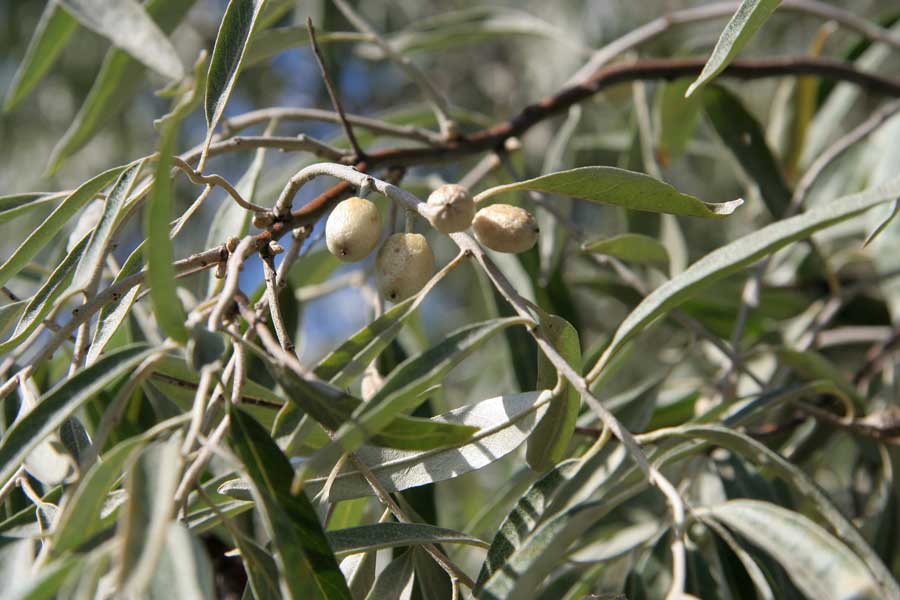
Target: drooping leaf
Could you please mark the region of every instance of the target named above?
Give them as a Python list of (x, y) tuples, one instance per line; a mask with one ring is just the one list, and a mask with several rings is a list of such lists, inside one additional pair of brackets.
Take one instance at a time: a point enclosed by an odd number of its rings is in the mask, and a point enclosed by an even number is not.
[(428, 544), (455, 543), (486, 547), (486, 542), (460, 532), (421, 523), (409, 523), (387, 522), (329, 531), (327, 536), (332, 548), (337, 555), (347, 555), (394, 547)]
[(151, 17), (142, 5), (135, 0), (58, 0), (81, 24), (107, 38), (115, 45), (163, 76), (176, 80), (181, 79), (184, 74), (184, 68), (173, 46), (159, 26)]
[(278, 600), (282, 597), (279, 585), (278, 568), (270, 552), (266, 549), (260, 546), (253, 540), (239, 534), (234, 539), (236, 545), (240, 552), (243, 565), (248, 577), (248, 583), (253, 592), (254, 597), (259, 600)]
[(257, 19), (267, 0), (229, 0), (219, 28), (209, 67), (205, 103), (206, 117), (208, 128), (207, 145), (214, 130), (223, 113), (240, 70), (243, 59)]
[(170, 549), (166, 547), (169, 529), (173, 522), (175, 507), (173, 499), (181, 476), (180, 434), (163, 441), (154, 443), (143, 450), (127, 473), (126, 480), (127, 499), (119, 512), (119, 522), (117, 535), (121, 540), (121, 546), (118, 556), (118, 582), (124, 596), (133, 597), (142, 595), (151, 583), (154, 574), (163, 564), (162, 558)]
[(708, 60), (701, 73), (688, 89), (685, 95), (690, 96), (700, 87), (717, 76), (734, 58), (757, 32), (764, 23), (780, 4), (780, 0), (742, 0), (741, 4), (721, 34)]
[(150, 297), (159, 326), (167, 336), (182, 344), (188, 342), (189, 334), (185, 324), (186, 316), (180, 299), (177, 294), (175, 269), (173, 265), (174, 255), (169, 226), (172, 216), (172, 184), (170, 176), (180, 125), (180, 118), (176, 117), (166, 121), (162, 128), (159, 150), (159, 158), (155, 169), (153, 186), (145, 207), (145, 226), (146, 238), (145, 255), (147, 262), (147, 283), (150, 290)]
[(4, 112), (10, 111), (36, 86), (51, 67), (67, 44), (78, 25), (77, 20), (72, 16), (55, 0), (51, 0), (46, 3), (44, 11), (30, 41), (24, 57), (18, 68), (6, 93), (3, 108)]
[(582, 247), (583, 251), (615, 257), (624, 261), (655, 266), (667, 271), (669, 263), (669, 255), (664, 245), (654, 238), (640, 234), (626, 233), (614, 237), (585, 243)]
[[(437, 422), (461, 424), (480, 428), (464, 445), (417, 452), (364, 446), (356, 452), (388, 491), (396, 491), (457, 477), (461, 474), (482, 468), (511, 452), (525, 440), (545, 409), (535, 409), (536, 405), (549, 398), (549, 392), (529, 392), (521, 394), (496, 397), (454, 410), (430, 420)], [(371, 495), (372, 491), (365, 479), (353, 468), (348, 466), (337, 475), (329, 497), (333, 501)], [(325, 482), (324, 478), (307, 480), (306, 487), (312, 492), (317, 492)]]
[(94, 365), (78, 371), (42, 395), (36, 407), (24, 418), (8, 429), (0, 442), (0, 481), (7, 481), (25, 458), (47, 435), (54, 431), (71, 415), (98, 392), (129, 372), (146, 358), (157, 352), (143, 344), (135, 344), (110, 353), (99, 360)]
[(659, 122), (657, 160), (663, 165), (669, 164), (682, 156), (700, 120), (702, 106), (700, 98), (694, 96), (686, 98), (685, 93), (691, 81), (685, 77), (674, 81), (664, 83), (658, 95), (658, 102)]
[(413, 555), (412, 551), (407, 551), (388, 564), (378, 576), (374, 584), (365, 600), (411, 600), (413, 591), (414, 571)]
[(824, 600), (853, 598), (864, 599), (884, 598), (878, 591), (878, 587), (860, 558), (824, 529), (799, 513), (765, 502), (754, 500), (733, 500), (724, 504), (708, 508), (705, 512), (765, 551), (783, 566), (795, 584), (811, 598), (820, 598)]
[(663, 284), (646, 297), (626, 318), (619, 326), (612, 340), (588, 375), (589, 379), (594, 379), (624, 344), (656, 318), (685, 301), (705, 286), (743, 268), (793, 242), (807, 237), (817, 231), (859, 215), (877, 205), (894, 199), (900, 195), (900, 177), (860, 193), (846, 196), (810, 210), (804, 214), (774, 223), (722, 247), (700, 259), (679, 275)]
[(67, 288), (80, 258), (85, 250), (88, 241), (86, 236), (71, 250), (60, 265), (53, 271), (41, 287), (27, 303), (14, 331), (9, 338), (0, 344), (0, 353), (9, 351), (25, 340), (41, 323), (44, 318), (52, 311), (56, 302)]
[(83, 289), (103, 266), (103, 261), (122, 212), (134, 186), (143, 161), (138, 161), (128, 166), (121, 174), (105, 198), (103, 212), (97, 224), (92, 230), (87, 247), (78, 263), (72, 283), (73, 289)]
[(170, 522), (165, 533), (165, 547), (147, 592), (149, 598), (153, 600), (213, 600), (218, 597), (215, 588), (213, 567), (203, 545), (182, 523)]
[[(60, 168), (65, 160), (81, 148), (104, 126), (131, 104), (142, 83), (145, 67), (123, 50), (114, 48), (109, 50), (87, 97), (63, 137), (55, 146), (48, 161), (47, 173), (52, 175)], [(148, 0), (143, 9), (158, 25), (161, 31), (168, 34), (181, 22), (196, 0)]]
[(730, 214), (744, 202), (740, 199), (722, 203), (706, 203), (692, 196), (678, 192), (675, 188), (646, 174), (613, 167), (590, 166), (545, 175), (529, 180), (497, 186), (484, 191), (476, 196), (476, 202), (510, 191), (527, 190), (563, 195), (599, 203), (616, 205), (627, 209), (696, 217), (723, 217)]
[(290, 464), (267, 433), (255, 420), (229, 404), (230, 427), (229, 437), (232, 447), (240, 459), (249, 478), (258, 510), (273, 542), (275, 560), (282, 578), (280, 583), (283, 596), (296, 598), (351, 599), (350, 593), (313, 507), (304, 494), (292, 495), (290, 489), (293, 472)]
[[(567, 381), (559, 393), (550, 402), (546, 412), (529, 438), (527, 444), (526, 460), (533, 470), (540, 472), (552, 467), (563, 459), (573, 436), (581, 403), (580, 394)], [(540, 323), (554, 347), (560, 354), (578, 373), (581, 369), (581, 350), (578, 332), (570, 323), (558, 316), (550, 315)], [(537, 389), (553, 389), (556, 385), (559, 377), (556, 369), (546, 356), (539, 349), (537, 376)]]
[(759, 123), (734, 94), (719, 86), (712, 86), (704, 91), (702, 98), (704, 107), (716, 131), (742, 168), (757, 185), (763, 200), (771, 215), (777, 218), (783, 216), (791, 201), (792, 193), (785, 180), (781, 167), (767, 144), (763, 130)]
[(0, 267), (0, 285), (4, 285), (14, 276), (48, 243), (52, 240), (83, 206), (124, 171), (127, 166), (121, 166), (106, 171), (89, 180), (67, 196), (47, 218), (37, 226), (27, 238)]

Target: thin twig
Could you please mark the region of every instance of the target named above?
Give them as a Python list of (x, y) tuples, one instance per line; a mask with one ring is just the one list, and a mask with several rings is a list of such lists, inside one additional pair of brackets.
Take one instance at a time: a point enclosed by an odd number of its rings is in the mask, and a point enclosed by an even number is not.
[(268, 305), (273, 326), (280, 345), (287, 352), (293, 352), (295, 347), (294, 343), (291, 340), (282, 317), (278, 295), (279, 289), (277, 285), (277, 275), (274, 264), (274, 260), (270, 255), (262, 256), (262, 260)]
[(269, 209), (255, 204), (244, 199), (234, 186), (223, 177), (216, 174), (204, 175), (196, 171), (184, 160), (178, 156), (172, 156), (173, 165), (184, 172), (193, 183), (210, 185), (214, 185), (222, 188), (233, 198), (238, 205), (247, 210), (266, 213)]
[(338, 115), (343, 128), (350, 144), (353, 149), (355, 154), (353, 162), (357, 162), (364, 159), (365, 154), (358, 142), (351, 125), (347, 119), (341, 103), (328, 72), (320, 49), (316, 39), (315, 29), (312, 22), (312, 18), (308, 17), (306, 23), (311, 45), (325, 86), (333, 107)]
[(212, 331), (218, 331), (221, 327), (223, 319), (239, 289), (240, 272), (244, 262), (253, 252), (255, 248), (256, 240), (255, 236), (245, 236), (231, 255), (228, 260), (226, 268), (226, 277), (216, 305), (210, 315), (207, 327)]

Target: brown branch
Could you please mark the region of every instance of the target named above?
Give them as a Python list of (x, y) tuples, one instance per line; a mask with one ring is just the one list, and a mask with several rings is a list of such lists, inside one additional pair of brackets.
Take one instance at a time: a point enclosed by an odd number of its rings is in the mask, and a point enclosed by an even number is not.
[(347, 119), (341, 103), (329, 75), (320, 49), (316, 39), (315, 29), (313, 25), (311, 17), (307, 17), (307, 27), (313, 52), (328, 94), (331, 100), (333, 107), (338, 115), (349, 142), (355, 153), (355, 163), (364, 159), (365, 154), (359, 144), (353, 131), (352, 127)]

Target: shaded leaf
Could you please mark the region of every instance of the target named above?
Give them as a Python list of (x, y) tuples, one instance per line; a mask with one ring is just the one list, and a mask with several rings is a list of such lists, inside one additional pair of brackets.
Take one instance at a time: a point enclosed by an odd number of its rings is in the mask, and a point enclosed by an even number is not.
[(780, 3), (780, 0), (742, 0), (741, 4), (721, 34), (708, 60), (701, 73), (688, 89), (685, 95), (689, 96), (701, 86), (716, 77), (733, 59), (756, 33)]
[[(90, 365), (98, 358), (128, 315), (132, 305), (141, 289), (141, 286), (134, 286), (119, 297), (113, 299), (102, 307), (99, 313), (93, 339), (87, 353), (86, 364)], [(140, 244), (128, 257), (113, 280), (112, 285), (118, 284), (130, 276), (140, 272), (144, 264), (143, 250), (144, 244)]]
[(163, 600), (196, 600), (203, 599), (212, 600), (217, 598), (213, 575), (213, 568), (201, 542), (189, 532), (185, 526), (177, 522), (170, 522), (167, 528), (164, 551), (152, 579), (148, 592), (148, 598)]
[(230, 427), (229, 439), (234, 450), (239, 457), (249, 477), (257, 507), (273, 543), (275, 559), (281, 575), (281, 591), (284, 596), (296, 598), (320, 598), (327, 600), (351, 597), (345, 581), (313, 508), (306, 496), (291, 494), (290, 488), (293, 472), (290, 464), (264, 429), (253, 419), (229, 404)]
[(654, 238), (640, 234), (626, 233), (610, 238), (583, 243), (582, 249), (587, 252), (611, 256), (625, 261), (656, 266), (667, 271), (669, 263), (669, 255), (664, 245)]
[(3, 108), (5, 112), (12, 110), (40, 81), (51, 67), (67, 44), (78, 25), (78, 21), (72, 16), (55, 0), (48, 0), (39, 22), (33, 34), (23, 59), (16, 71), (6, 93)]
[(123, 172), (127, 167), (121, 166), (106, 171), (96, 176), (85, 183), (66, 197), (52, 213), (37, 226), (27, 238), (0, 267), (0, 285), (4, 285), (24, 267), (45, 245), (51, 241), (85, 204)]
[(877, 586), (860, 558), (824, 529), (800, 514), (769, 503), (753, 500), (733, 500), (721, 505), (708, 508), (704, 512), (727, 526), (755, 545), (763, 549), (783, 566), (795, 584), (809, 597), (818, 599), (873, 598), (884, 598), (877, 590)]
[(656, 318), (680, 304), (707, 285), (749, 265), (791, 243), (809, 236), (814, 232), (854, 217), (881, 203), (894, 199), (900, 194), (900, 177), (891, 181), (857, 194), (846, 196), (810, 210), (803, 214), (771, 224), (715, 250), (693, 264), (682, 273), (663, 284), (646, 297), (625, 319), (619, 326), (612, 340), (588, 375), (588, 379), (594, 379), (624, 344)]
[(690, 83), (689, 79), (683, 78), (662, 84), (662, 88), (658, 95), (659, 126), (658, 155), (658, 160), (664, 165), (681, 157), (685, 150), (700, 120), (702, 104), (700, 98), (694, 97), (686, 98), (685, 93)]
[(722, 203), (706, 203), (692, 196), (678, 192), (675, 188), (646, 174), (612, 167), (600, 166), (590, 166), (544, 175), (533, 179), (494, 187), (480, 193), (475, 197), (477, 202), (502, 193), (519, 190), (528, 190), (563, 195), (599, 203), (613, 204), (627, 209), (698, 217), (722, 217), (730, 214), (744, 202), (740, 199)]
[(460, 532), (421, 523), (408, 523), (387, 522), (330, 531), (326, 535), (336, 555), (345, 555), (361, 553), (392, 547), (444, 543), (455, 543), (486, 547), (486, 542)]
[(407, 551), (387, 565), (377, 578), (374, 585), (365, 600), (410, 600), (413, 592), (414, 574), (413, 551)]
[(93, 365), (77, 372), (59, 383), (41, 396), (37, 406), (24, 418), (11, 426), (0, 441), (0, 481), (7, 481), (25, 458), (44, 438), (56, 429), (79, 408), (96, 394), (133, 369), (146, 358), (157, 352), (143, 344), (136, 344), (115, 351), (103, 357)]
[(163, 31), (147, 13), (142, 5), (135, 0), (58, 0), (62, 5), (84, 26), (107, 38), (115, 45), (160, 74), (176, 81), (184, 76), (184, 68), (174, 48)]

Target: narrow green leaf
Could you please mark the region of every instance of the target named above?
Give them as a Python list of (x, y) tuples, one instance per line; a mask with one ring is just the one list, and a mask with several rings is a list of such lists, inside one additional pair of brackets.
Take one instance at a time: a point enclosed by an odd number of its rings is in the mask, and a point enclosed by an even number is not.
[[(40, 570), (36, 573), (23, 584), (17, 584), (13, 592), (6, 597), (12, 600), (53, 600), (59, 596), (57, 594), (69, 575), (84, 562), (80, 556), (62, 558), (47, 565), (43, 565)], [(21, 577), (22, 573), (18, 572), (16, 579)]]
[(15, 74), (6, 94), (3, 108), (4, 112), (11, 111), (40, 81), (51, 67), (67, 44), (78, 25), (77, 20), (64, 10), (56, 0), (48, 0), (40, 20), (30, 41), (24, 57)]
[(152, 600), (213, 600), (219, 597), (216, 593), (213, 568), (204, 546), (182, 523), (170, 522), (167, 527), (164, 550), (146, 595)]
[(582, 250), (588, 252), (610, 256), (629, 262), (656, 266), (668, 271), (669, 259), (668, 251), (662, 243), (652, 237), (633, 233), (626, 233), (610, 238), (588, 242), (582, 244)]
[(3, 224), (22, 214), (51, 202), (62, 199), (68, 196), (69, 192), (55, 192), (53, 193), (27, 193), (4, 196), (0, 196), (0, 224)]
[(83, 289), (103, 266), (103, 262), (111, 240), (127, 200), (133, 189), (143, 161), (136, 161), (123, 171), (105, 198), (103, 212), (97, 224), (92, 230), (88, 244), (77, 266), (71, 288), (78, 290)]
[(186, 316), (180, 299), (177, 294), (176, 272), (173, 265), (174, 257), (172, 242), (169, 235), (172, 210), (172, 184), (170, 175), (181, 119), (174, 118), (166, 121), (162, 129), (159, 150), (159, 159), (156, 166), (153, 186), (145, 208), (146, 252), (147, 266), (147, 283), (149, 287), (151, 300), (158, 323), (165, 335), (182, 344), (188, 342), (189, 334), (185, 324)]
[(241, 411), (229, 405), (230, 424), (229, 437), (232, 447), (240, 459), (247, 473), (260, 514), (272, 540), (276, 562), (282, 577), (281, 585), (283, 596), (295, 598), (350, 599), (350, 593), (313, 507), (304, 494), (292, 495), (290, 489), (293, 471), (287, 459), (267, 433), (256, 421)]
[(486, 542), (457, 531), (420, 523), (408, 523), (387, 522), (330, 531), (326, 534), (334, 553), (340, 556), (361, 553), (393, 547), (429, 544), (454, 543), (485, 547), (489, 546)]
[(698, 97), (685, 98), (685, 93), (690, 83), (690, 79), (682, 78), (674, 81), (662, 83), (662, 88), (658, 95), (659, 130), (658, 151), (658, 159), (661, 164), (666, 165), (676, 160), (682, 156), (700, 120), (702, 104)]
[(818, 525), (802, 515), (770, 503), (754, 500), (733, 500), (721, 505), (708, 508), (704, 512), (722, 523), (756, 546), (760, 547), (782, 565), (792, 580), (808, 597), (825, 600), (884, 598), (863, 562), (839, 540)]
[(278, 568), (270, 552), (251, 539), (242, 535), (232, 537), (240, 553), (243, 565), (248, 577), (248, 582), (256, 600), (280, 600), (282, 596), (279, 586)]
[[(127, 53), (114, 47), (106, 55), (89, 93), (62, 139), (55, 146), (48, 161), (47, 174), (52, 175), (60, 168), (63, 162), (81, 148), (104, 126), (130, 105), (143, 83), (144, 67)], [(196, 0), (148, 0), (144, 7), (147, 13), (159, 26), (164, 33), (170, 33), (182, 20)]]
[[(140, 291), (141, 286), (134, 286), (119, 297), (101, 307), (92, 341), (86, 357), (86, 364), (91, 365), (103, 351), (123, 322), (127, 318), (132, 305)], [(144, 262), (143, 251), (144, 244), (140, 244), (129, 256), (121, 267), (112, 284), (117, 284), (128, 277), (141, 271)]]
[(621, 323), (608, 346), (588, 375), (588, 379), (594, 379), (624, 344), (655, 319), (685, 301), (707, 285), (741, 269), (797, 240), (803, 239), (815, 232), (859, 215), (873, 207), (900, 196), (900, 178), (896, 178), (879, 186), (835, 200), (797, 216), (774, 223), (724, 246), (703, 257), (679, 275), (668, 281), (648, 295)]
[[(547, 470), (562, 460), (568, 450), (575, 428), (581, 405), (580, 394), (567, 381), (559, 394), (550, 401), (547, 411), (528, 439), (526, 457), (529, 466), (535, 471), (539, 472)], [(560, 354), (577, 372), (581, 372), (581, 352), (579, 336), (574, 326), (561, 317), (549, 315), (547, 319), (542, 319), (541, 325), (554, 347)], [(559, 377), (556, 369), (542, 351), (538, 350), (537, 389), (553, 389), (556, 385)]]
[(87, 245), (88, 240), (85, 236), (69, 253), (62, 262), (50, 275), (41, 287), (27, 303), (13, 333), (9, 338), (0, 344), (0, 353), (6, 352), (14, 348), (29, 336), (52, 310), (55, 303), (67, 288), (75, 270), (77, 264)]
[(103, 507), (108, 498), (108, 493), (120, 478), (126, 464), (135, 451), (145, 444), (146, 440), (141, 437), (135, 437), (122, 442), (103, 455), (103, 460), (96, 462), (80, 480), (75, 488), (69, 491), (62, 505), (60, 518), (51, 538), (51, 547), (54, 554), (59, 555), (68, 550), (75, 549), (100, 530), (103, 523), (101, 516)]
[(739, 98), (724, 88), (715, 86), (705, 89), (702, 96), (703, 106), (718, 135), (731, 152), (744, 171), (757, 185), (763, 200), (771, 215), (778, 219), (783, 216), (791, 201), (792, 193), (786, 182), (780, 165), (774, 156), (766, 141), (764, 132), (758, 121), (744, 106)]
[(184, 75), (184, 68), (173, 46), (159, 26), (150, 16), (142, 5), (135, 0), (58, 0), (62, 5), (84, 26), (107, 38), (115, 45), (158, 73), (173, 80), (180, 80)]
[[(440, 448), (421, 452), (362, 446), (356, 454), (363, 460), (387, 491), (396, 491), (449, 479), (486, 466), (510, 453), (526, 439), (545, 410), (544, 406), (551, 393), (536, 391), (496, 397), (454, 410), (433, 418), (434, 422), (462, 424), (478, 428), (478, 432), (462, 445)], [(361, 474), (348, 465), (336, 476), (330, 495), (332, 501), (372, 495), (372, 490)], [(325, 477), (306, 481), (306, 488), (316, 493), (325, 484)]]
[(41, 396), (37, 406), (27, 416), (10, 427), (0, 441), (0, 481), (7, 481), (30, 452), (48, 435), (55, 430), (80, 407), (98, 392), (132, 370), (146, 358), (157, 352), (142, 343), (120, 349), (105, 356), (92, 365), (65, 379)]
[(121, 166), (106, 171), (96, 176), (82, 185), (66, 197), (48, 217), (36, 227), (28, 237), (0, 267), (0, 285), (4, 285), (26, 265), (46, 244), (50, 242), (87, 202), (108, 185), (125, 170), (127, 166)]
[(735, 13), (721, 34), (708, 60), (701, 73), (688, 89), (685, 95), (690, 96), (695, 90), (715, 77), (728, 65), (760, 28), (780, 3), (780, 0), (743, 0)]
[(374, 584), (365, 600), (411, 600), (413, 591), (414, 574), (413, 551), (408, 551), (391, 561), (378, 576)]
[(420, 354), (407, 359), (389, 374), (381, 387), (368, 402), (360, 404), (354, 411), (350, 419), (338, 428), (333, 438), (332, 446), (340, 453), (353, 451), (373, 435), (379, 433), (397, 416), (415, 407), (424, 400), (423, 393), (430, 387), (442, 381), (449, 371), (492, 337), (507, 327), (526, 323), (523, 319), (515, 317), (507, 319), (496, 319), (463, 327), (448, 335), (443, 341)]
[(29, 301), (30, 300), (20, 300), (0, 307), (0, 333), (5, 332), (8, 327), (20, 317)]
[(118, 574), (119, 587), (124, 597), (137, 597), (143, 595), (158, 568), (166, 546), (168, 529), (173, 519), (175, 507), (173, 500), (181, 473), (180, 435), (175, 435), (167, 440), (155, 443), (144, 449), (127, 473), (125, 490), (127, 494), (125, 504), (119, 512), (119, 522), (117, 534), (121, 544), (117, 557), (119, 565)]
[(205, 106), (208, 129), (207, 144), (225, 108), (240, 70), (242, 62), (258, 16), (266, 4), (266, 0), (230, 0), (227, 7), (219, 28), (209, 67)]
[(675, 188), (646, 174), (605, 166), (590, 166), (545, 175), (525, 181), (502, 185), (487, 189), (476, 196), (476, 203), (498, 194), (519, 190), (528, 190), (563, 195), (599, 203), (616, 205), (627, 209), (696, 217), (722, 217), (730, 214), (744, 202), (740, 199), (722, 203), (706, 203), (692, 196), (678, 192)]

